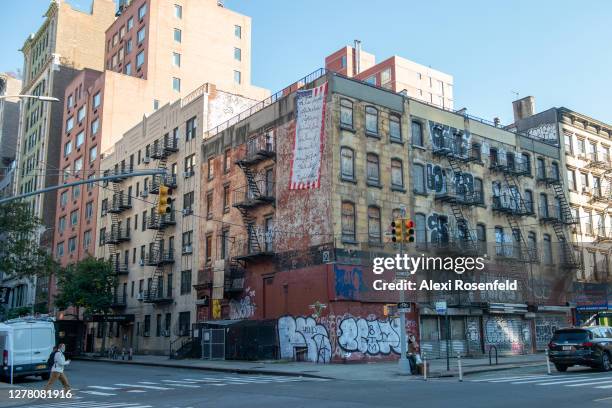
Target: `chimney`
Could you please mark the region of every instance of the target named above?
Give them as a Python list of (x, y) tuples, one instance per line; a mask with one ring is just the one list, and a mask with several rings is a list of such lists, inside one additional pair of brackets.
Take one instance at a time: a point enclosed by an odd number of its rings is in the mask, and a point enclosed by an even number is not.
[(518, 120), (524, 119), (531, 116), (535, 114), (535, 98), (532, 96), (528, 96), (512, 102), (513, 104), (514, 122), (520, 121)]
[(355, 41), (354, 39), (354, 50), (355, 60), (354, 71), (354, 75), (358, 75), (361, 71), (360, 63), (361, 53), (361, 41), (356, 39)]

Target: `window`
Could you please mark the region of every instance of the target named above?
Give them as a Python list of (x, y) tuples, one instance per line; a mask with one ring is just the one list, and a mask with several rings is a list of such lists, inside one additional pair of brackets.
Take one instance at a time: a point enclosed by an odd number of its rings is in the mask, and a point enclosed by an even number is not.
[(76, 237), (71, 237), (68, 242), (68, 247), (69, 253), (74, 253), (76, 250)]
[(400, 142), (402, 141), (401, 129), (400, 122), (400, 118), (396, 115), (389, 115), (389, 136), (391, 141)]
[(231, 167), (231, 153), (230, 149), (226, 149), (224, 153), (224, 172), (227, 173), (230, 171)]
[(175, 18), (180, 19), (182, 19), (182, 6), (177, 4), (175, 4), (174, 7), (174, 14)]
[(142, 20), (146, 14), (147, 10), (147, 4), (145, 3), (139, 8), (138, 12), (138, 16), (139, 20)]
[(85, 217), (88, 221), (89, 220), (93, 217), (93, 201), (92, 203), (91, 201), (86, 203), (85, 212)]
[(192, 274), (191, 270), (186, 270), (181, 272), (181, 280), (180, 293), (181, 295), (188, 294), (191, 292), (192, 280)]
[(80, 177), (80, 176), (79, 172), (82, 170), (83, 166), (83, 159), (82, 157), (75, 160), (74, 165), (74, 169), (75, 175), (76, 177)]
[(191, 175), (195, 174), (194, 173), (195, 163), (195, 154), (194, 154), (187, 156), (185, 159), (185, 164), (184, 168), (185, 172)]
[(234, 59), (238, 61), (241, 61), (241, 49), (236, 47), (234, 49)]
[(374, 135), (378, 135), (378, 110), (370, 105), (365, 108), (365, 123), (366, 133)]
[(548, 199), (546, 194), (544, 193), (540, 193), (540, 217), (547, 217), (549, 216), (548, 209)]
[(426, 194), (426, 187), (425, 183), (426, 179), (425, 174), (425, 167), (420, 164), (413, 164), (413, 175), (414, 193)]
[(342, 235), (342, 241), (345, 242), (356, 243), (355, 230), (355, 205), (351, 202), (343, 202), (341, 211), (342, 217), (341, 221)]
[(81, 187), (80, 185), (77, 185), (72, 187), (72, 199), (75, 200), (79, 197), (80, 197)]
[(145, 54), (144, 56), (144, 51), (142, 51), (138, 53), (136, 59), (136, 67), (139, 68), (144, 64), (144, 60)]
[(549, 234), (544, 234), (543, 237), (543, 262), (548, 265), (552, 264), (553, 257), (552, 256), (552, 249), (551, 238)]
[(582, 173), (581, 171), (580, 176), (581, 185), (583, 192), (587, 192), (585, 191), (588, 190), (589, 185), (588, 174), (586, 173)]
[(133, 17), (130, 17), (127, 22), (127, 29), (128, 31), (132, 29), (134, 24), (134, 20)]
[(89, 151), (89, 161), (90, 163), (95, 161), (97, 157), (97, 146), (93, 146)]
[(56, 251), (57, 257), (61, 258), (62, 257), (64, 256), (64, 243), (62, 242), (58, 244), (57, 243)]
[(91, 131), (92, 135), (95, 135), (97, 132), (99, 128), (99, 120), (97, 117), (91, 124)]
[(190, 214), (193, 212), (194, 196), (194, 191), (184, 194), (183, 199), (183, 210), (184, 214)]
[(140, 44), (143, 42), (144, 42), (146, 34), (146, 27), (142, 27), (137, 33), (137, 43)]
[(486, 226), (483, 224), (479, 223), (478, 225), (477, 223), (476, 230), (477, 240), (482, 243), (486, 242), (487, 239), (486, 234)]
[(77, 113), (77, 120), (80, 124), (82, 122), (85, 117), (85, 115), (86, 111), (84, 106), (80, 108)]
[(64, 146), (64, 156), (66, 157), (71, 153), (72, 149), (72, 141), (68, 141)]
[(340, 121), (341, 125), (353, 129), (353, 104), (350, 100), (346, 99), (341, 99), (340, 104)]
[(73, 117), (69, 117), (66, 122), (66, 132), (70, 132), (73, 129), (74, 125), (74, 119)]
[(537, 174), (537, 178), (541, 180), (544, 179), (545, 179), (546, 172), (545, 171), (545, 163), (543, 158), (537, 158), (537, 162), (536, 160), (537, 166), (537, 170), (536, 168)]
[(101, 213), (101, 216), (105, 216), (108, 210), (108, 198), (107, 200), (106, 198), (101, 201), (100, 209)]
[(230, 186), (228, 185), (224, 185), (223, 190), (223, 209), (224, 213), (225, 213), (229, 212), (230, 208)]
[(567, 154), (573, 155), (573, 151), (572, 134), (569, 134), (565, 133), (564, 136), (565, 149)]
[(63, 233), (65, 229), (66, 223), (66, 218), (67, 217), (63, 216), (59, 218), (58, 227), (58, 231), (59, 233)]
[(354, 170), (355, 172), (354, 157), (354, 152), (351, 148), (345, 147), (341, 147), (341, 179), (353, 181), (355, 178)]
[(522, 153), (521, 155), (522, 159), (522, 169), (518, 169), (521, 170), (522, 170), (527, 174), (531, 175), (531, 164), (530, 155), (526, 153)]
[(65, 191), (60, 194), (60, 205), (61, 207), (65, 207), (67, 205), (68, 199), (68, 191)]
[(238, 84), (241, 84), (241, 72), (237, 70), (234, 70), (234, 82)]
[(84, 142), (85, 135), (83, 130), (81, 133), (80, 131), (76, 137), (76, 147), (79, 148)]
[(131, 37), (130, 39), (128, 39), (126, 43), (125, 50), (126, 54), (130, 54), (133, 49), (133, 45)]
[(196, 118), (195, 116), (186, 121), (186, 141), (190, 140), (195, 139), (196, 135), (197, 125), (197, 116)]
[(90, 247), (92, 239), (92, 237), (91, 230), (89, 230), (84, 232), (83, 241), (83, 249), (86, 250)]
[(483, 204), (484, 202), (484, 195), (483, 180), (479, 178), (474, 178), (474, 202), (479, 204)]
[(67, 99), (66, 107), (69, 109), (73, 106), (74, 99), (72, 94), (70, 94)]
[(397, 159), (391, 159), (391, 181), (392, 187), (404, 188), (403, 175), (403, 164), (401, 160)]
[(174, 66), (179, 67), (181, 66), (181, 54), (179, 53), (173, 52), (172, 62)]
[(346, 68), (347, 64), (347, 57), (346, 55), (342, 55), (341, 60), (341, 66), (342, 68)]
[(234, 33), (235, 37), (240, 39), (241, 37), (241, 26), (237, 25), (235, 25), (234, 28)]
[(212, 262), (212, 236), (213, 235), (210, 234), (206, 235), (206, 239), (205, 244), (206, 242), (206, 247), (205, 251), (206, 255), (205, 254), (206, 263), (209, 264)]
[(537, 246), (536, 233), (532, 231), (531, 230), (528, 234), (527, 245), (530, 256), (534, 259), (537, 259)]
[(213, 193), (212, 191), (207, 193), (206, 198), (206, 209), (207, 219), (212, 219), (213, 217)]
[(97, 92), (93, 97), (93, 107), (94, 109), (100, 106), (101, 99), (100, 92)]
[(526, 196), (525, 197), (524, 201), (527, 212), (531, 214), (534, 212), (533, 205), (533, 192), (530, 190), (525, 190), (524, 195)]
[(413, 121), (411, 122), (412, 144), (413, 145), (422, 147), (424, 144), (422, 126), (421, 122)]
[(580, 156), (582, 153), (582, 155), (586, 154), (585, 141), (584, 139), (577, 139), (577, 152)]
[(207, 164), (207, 171), (208, 177), (207, 175), (208, 180), (212, 180), (214, 177), (214, 157), (213, 159), (212, 157), (208, 159)]
[(180, 78), (173, 77), (172, 80), (172, 86), (174, 91), (179, 92), (180, 92), (181, 88), (181, 82)]
[(379, 160), (378, 155), (371, 153), (367, 153), (367, 163), (366, 167), (367, 175), (367, 183), (370, 184), (379, 185), (380, 183)]
[(382, 238), (381, 235), (381, 219), (380, 208), (371, 205), (368, 209), (368, 238), (369, 242), (380, 243)]
[(180, 29), (176, 28), (174, 30), (174, 35), (173, 37), (175, 42), (180, 43), (182, 42), (182, 32)]

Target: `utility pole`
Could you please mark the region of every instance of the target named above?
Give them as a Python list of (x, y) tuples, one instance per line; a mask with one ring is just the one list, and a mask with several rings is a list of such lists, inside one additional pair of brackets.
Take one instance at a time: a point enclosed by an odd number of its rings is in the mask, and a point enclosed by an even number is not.
[[(404, 285), (400, 293), (400, 300), (398, 304), (398, 312), (400, 316), (400, 349), (399, 370), (400, 375), (411, 375), (410, 363), (407, 357), (406, 317), (405, 315), (407, 307), (406, 297)], [(404, 258), (404, 242), (414, 242), (414, 222), (406, 218), (406, 207), (401, 207), (401, 218), (395, 220), (392, 224), (392, 238), (393, 242), (399, 241), (399, 252), (400, 258)], [(405, 279), (405, 275), (406, 271), (400, 276), (399, 272), (396, 268), (395, 275), (395, 281), (398, 282)]]

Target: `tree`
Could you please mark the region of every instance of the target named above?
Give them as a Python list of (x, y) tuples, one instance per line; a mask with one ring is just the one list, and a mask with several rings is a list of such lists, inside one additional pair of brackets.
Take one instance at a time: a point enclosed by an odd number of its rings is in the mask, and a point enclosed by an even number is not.
[(46, 278), (55, 271), (57, 266), (48, 250), (40, 246), (38, 239), (40, 232), (44, 227), (40, 221), (30, 213), (27, 203), (17, 201), (12, 201), (0, 205), (0, 269), (8, 277), (33, 279), (33, 277)]
[(57, 274), (57, 278), (59, 294), (56, 296), (55, 305), (61, 309), (65, 309), (70, 306), (77, 308), (77, 315), (80, 308), (84, 308), (87, 314), (105, 314), (109, 312), (114, 299), (114, 296), (117, 283), (117, 278), (110, 262), (89, 257), (75, 264), (72, 264), (60, 270)]

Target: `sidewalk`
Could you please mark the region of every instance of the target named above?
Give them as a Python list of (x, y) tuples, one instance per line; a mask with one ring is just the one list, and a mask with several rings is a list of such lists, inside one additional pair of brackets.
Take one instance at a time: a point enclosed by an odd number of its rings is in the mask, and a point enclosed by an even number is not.
[(13, 385), (0, 381), (0, 408), (9, 407), (15, 407), (31, 403), (37, 400), (33, 399), (13, 399), (9, 398), (10, 396), (9, 392), (11, 389), (16, 390), (20, 389), (18, 385)]
[[(398, 374), (397, 362), (381, 362), (338, 364), (319, 364), (299, 362), (276, 361), (208, 361), (196, 359), (170, 360), (167, 356), (137, 355), (132, 361), (112, 360), (105, 358), (98, 358), (85, 356), (75, 357), (74, 360), (100, 361), (121, 364), (130, 364), (150, 366), (162, 366), (178, 368), (198, 369), (212, 371), (252, 374), (313, 377), (344, 380), (393, 380), (420, 379), (420, 376), (411, 376), (405, 377)], [(546, 365), (544, 353), (537, 354), (506, 357), (499, 357), (499, 365), (489, 365), (489, 358), (462, 358), (463, 375), (467, 375), (477, 373), (529, 366)], [(429, 368), (428, 377), (449, 377), (458, 376), (457, 359), (453, 357), (450, 361), (450, 371), (446, 371), (446, 359), (429, 360)]]

